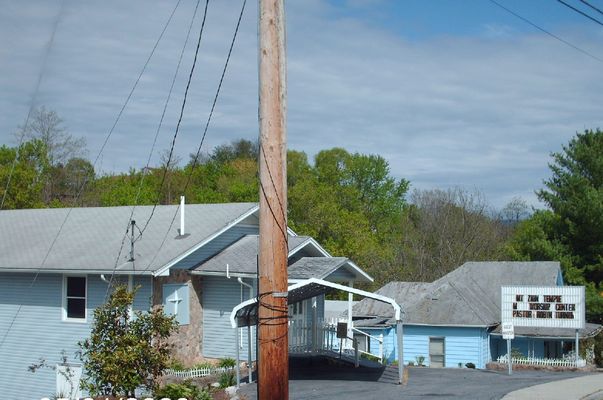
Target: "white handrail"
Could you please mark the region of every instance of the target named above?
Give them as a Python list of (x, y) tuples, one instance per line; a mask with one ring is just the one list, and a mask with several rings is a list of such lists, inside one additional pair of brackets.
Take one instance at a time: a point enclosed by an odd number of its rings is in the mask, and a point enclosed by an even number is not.
[(376, 340), (381, 344), (383, 343), (383, 339), (378, 337), (373, 336), (367, 333), (356, 328), (352, 327), (352, 330), (356, 332), (364, 335), (372, 339)]

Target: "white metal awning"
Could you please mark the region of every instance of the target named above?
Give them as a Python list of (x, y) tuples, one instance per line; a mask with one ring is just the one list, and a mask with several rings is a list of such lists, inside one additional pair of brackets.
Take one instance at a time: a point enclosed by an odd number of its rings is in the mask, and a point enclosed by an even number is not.
[[(401, 321), (401, 308), (394, 299), (377, 294), (349, 287), (335, 283), (315, 278), (311, 278), (289, 286), (287, 296), (289, 305), (323, 294), (330, 290), (340, 290), (386, 303), (391, 305), (394, 310), (394, 316), (397, 321)], [(233, 308), (230, 318), (232, 328), (254, 325), (257, 323), (257, 297), (241, 303)]]

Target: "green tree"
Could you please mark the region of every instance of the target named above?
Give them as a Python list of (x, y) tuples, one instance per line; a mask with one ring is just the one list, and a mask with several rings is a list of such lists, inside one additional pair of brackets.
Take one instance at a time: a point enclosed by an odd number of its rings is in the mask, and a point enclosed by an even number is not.
[(358, 263), (376, 278), (376, 286), (382, 283), (387, 271), (392, 265), (396, 244), (401, 232), (401, 217), (409, 182), (391, 176), (388, 163), (382, 157), (374, 155), (351, 154), (342, 148), (327, 149), (316, 154), (314, 166), (310, 166), (304, 153), (289, 151), (288, 168), (289, 222), (291, 227), (299, 233), (313, 236), (332, 254), (346, 256)]
[(71, 170), (64, 167), (73, 159), (82, 161), (87, 152), (85, 138), (77, 138), (70, 134), (65, 127), (63, 121), (54, 110), (48, 110), (44, 106), (35, 109), (28, 125), (20, 128), (17, 136), (23, 136), (29, 140), (38, 140), (42, 142), (46, 151), (46, 158), (50, 166), (49, 173), (45, 176), (46, 180), (43, 190), (43, 200), (46, 205), (61, 206), (65, 198), (65, 182), (78, 178), (69, 176)]
[(572, 254), (577, 257), (577, 266), (582, 269), (586, 279), (598, 284), (603, 280), (603, 132), (597, 129), (596, 131), (588, 130), (581, 134), (577, 134), (561, 152), (553, 153), (553, 161), (549, 166), (553, 174), (551, 178), (545, 181), (546, 189), (539, 190), (538, 195), (559, 218), (555, 227), (556, 236), (561, 243), (567, 245)]
[(157, 379), (168, 365), (170, 358), (170, 346), (166, 340), (177, 327), (173, 317), (167, 317), (159, 307), (147, 313), (135, 311), (132, 316), (130, 311), (136, 291), (128, 291), (126, 286), (121, 285), (115, 287), (107, 302), (94, 311), (94, 320), (90, 337), (79, 343), (81, 350), (81, 357), (86, 374), (82, 380), (82, 387), (95, 395), (111, 394), (133, 396), (135, 388), (143, 386), (152, 391), (157, 388)]
[(34, 139), (22, 143), (18, 150), (4, 145), (0, 147), (0, 199), (4, 199), (3, 209), (39, 208), (45, 205), (42, 193), (44, 187), (51, 169), (47, 156), (45, 145), (41, 140)]
[(531, 260), (556, 260), (561, 262), (566, 283), (586, 286), (587, 298), (587, 316), (589, 320), (601, 322), (603, 318), (603, 300), (600, 294), (603, 277), (603, 132), (598, 129), (578, 133), (561, 152), (552, 153), (552, 161), (549, 165), (552, 172), (551, 178), (545, 180), (545, 188), (537, 192), (538, 196), (551, 210), (537, 212), (529, 219), (520, 224), (515, 235), (507, 247), (508, 254), (514, 259)]

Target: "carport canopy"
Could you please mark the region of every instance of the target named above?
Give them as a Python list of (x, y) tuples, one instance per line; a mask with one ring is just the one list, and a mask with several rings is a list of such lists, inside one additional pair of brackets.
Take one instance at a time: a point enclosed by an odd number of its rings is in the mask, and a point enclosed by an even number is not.
[[(385, 303), (390, 304), (394, 310), (394, 314), (396, 322), (401, 322), (401, 309), (394, 299), (377, 294), (331, 282), (315, 278), (308, 279), (289, 286), (287, 294), (288, 304), (296, 303), (325, 293), (330, 290), (339, 290), (376, 300)], [(258, 306), (258, 299), (255, 297), (236, 306), (231, 313), (230, 318), (232, 328), (249, 326), (257, 324)]]

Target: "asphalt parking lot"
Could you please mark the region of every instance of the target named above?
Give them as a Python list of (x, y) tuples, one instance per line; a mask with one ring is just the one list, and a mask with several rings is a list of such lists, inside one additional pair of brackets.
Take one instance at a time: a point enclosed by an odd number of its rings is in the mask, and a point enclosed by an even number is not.
[[(290, 399), (310, 399), (314, 400), (323, 399), (367, 400), (372, 399), (501, 399), (505, 394), (522, 388), (556, 380), (572, 378), (585, 375), (584, 373), (566, 372), (518, 371), (509, 376), (505, 372), (465, 369), (444, 369), (410, 368), (406, 387), (395, 384), (398, 369), (390, 367), (376, 371), (371, 368), (354, 368), (348, 365), (335, 365), (328, 360), (318, 358), (310, 361), (292, 359), (290, 363)], [(257, 385), (253, 384), (242, 385), (239, 391), (242, 399), (256, 400)]]

